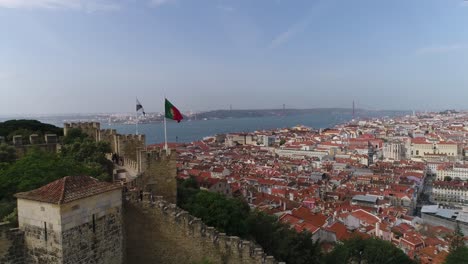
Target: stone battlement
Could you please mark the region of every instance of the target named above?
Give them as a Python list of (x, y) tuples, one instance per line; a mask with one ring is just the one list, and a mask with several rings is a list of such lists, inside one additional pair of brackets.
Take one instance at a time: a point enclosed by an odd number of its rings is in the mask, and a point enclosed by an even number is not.
[(93, 128), (100, 129), (100, 123), (98, 122), (79, 122), (77, 123), (74, 122), (70, 123), (64, 123), (64, 128), (81, 128), (79, 129), (86, 128)]
[(97, 142), (106, 142), (110, 144), (113, 153), (117, 153), (121, 156), (125, 156), (132, 159), (136, 161), (137, 159), (137, 149), (146, 147), (146, 139), (145, 135), (123, 134), (118, 134), (115, 129), (100, 129), (100, 123), (96, 122), (81, 122), (77, 123), (64, 123), (64, 135), (66, 136), (70, 129), (79, 129)]
[[(209, 260), (215, 263), (223, 263), (270, 264), (278, 263), (272, 256), (268, 256), (264, 253), (263, 249), (250, 241), (244, 240), (235, 236), (228, 236), (224, 233), (218, 232), (214, 227), (206, 226), (201, 219), (195, 217), (177, 206), (166, 201), (160, 196), (155, 197), (153, 202), (149, 202), (150, 197), (146, 194), (142, 202), (131, 205), (136, 208), (148, 216), (147, 220), (151, 219), (160, 220), (154, 223), (147, 223), (160, 225), (168, 230), (173, 236), (174, 241), (165, 241), (169, 244), (159, 246), (163, 247), (167, 246), (179, 249), (182, 256), (185, 255), (186, 261), (191, 260), (196, 260), (205, 257)], [(159, 260), (159, 263), (181, 263), (173, 261), (179, 261), (180, 256), (169, 256), (165, 259), (158, 258), (161, 256), (147, 256), (147, 259)], [(190, 247), (196, 247), (192, 250), (184, 251), (186, 248), (190, 249)], [(139, 252), (130, 252), (130, 257)], [(135, 200), (137, 194), (135, 193), (131, 200)], [(129, 250), (133, 250), (131, 246)], [(142, 263), (148, 263), (143, 261)]]

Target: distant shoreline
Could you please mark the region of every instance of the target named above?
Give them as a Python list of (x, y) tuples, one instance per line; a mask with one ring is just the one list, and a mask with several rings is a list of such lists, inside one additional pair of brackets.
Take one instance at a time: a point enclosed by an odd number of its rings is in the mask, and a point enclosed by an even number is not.
[[(213, 110), (204, 112), (189, 114), (184, 114), (184, 121), (199, 120), (213, 120), (239, 118), (279, 117), (287, 117), (313, 114), (320, 115), (353, 115), (353, 110), (348, 108), (313, 108), (309, 109), (253, 109), (231, 110)], [(53, 124), (63, 126), (63, 122), (88, 122), (93, 121), (102, 123), (119, 124), (135, 124), (136, 113), (99, 113), (95, 114), (62, 114), (40, 115), (20, 115), (4, 116), (0, 117), (0, 122), (13, 119), (34, 119)], [(377, 110), (355, 109), (355, 114), (356, 118), (368, 118), (386, 116), (397, 116), (409, 114), (412, 111), (400, 110)], [(139, 124), (156, 124), (163, 121), (163, 117), (161, 113), (147, 113), (146, 117), (140, 117)]]

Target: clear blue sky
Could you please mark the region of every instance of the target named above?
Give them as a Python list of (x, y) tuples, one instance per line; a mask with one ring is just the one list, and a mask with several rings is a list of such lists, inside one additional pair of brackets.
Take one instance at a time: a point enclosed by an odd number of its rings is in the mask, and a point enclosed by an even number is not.
[(387, 1), (365, 0), (135, 0), (0, 0), (0, 114), (49, 113), (131, 112), (134, 108), (136, 95), (147, 111), (162, 111), (164, 94), (183, 111), (234, 108), (281, 108), (283, 103), (290, 107), (304, 108), (323, 107), (351, 107), (353, 98), (359, 107), (378, 109), (420, 109), (468, 108), (468, 2), (460, 0), (395, 0)]

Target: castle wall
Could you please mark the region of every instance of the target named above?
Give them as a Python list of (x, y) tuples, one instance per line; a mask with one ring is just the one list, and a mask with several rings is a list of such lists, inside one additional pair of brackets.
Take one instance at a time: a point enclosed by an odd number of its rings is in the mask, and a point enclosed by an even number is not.
[(64, 258), (62, 264), (86, 264), (90, 263), (97, 264), (121, 264), (123, 260), (122, 207), (112, 207), (106, 210), (106, 214), (100, 217), (96, 217), (88, 222), (74, 227), (63, 232), (63, 254)]
[(119, 155), (121, 155), (136, 161), (137, 159), (137, 150), (145, 148), (145, 136), (143, 135), (118, 135), (116, 138), (118, 147), (118, 151)]
[(156, 196), (162, 196), (167, 202), (176, 203), (177, 193), (177, 186), (176, 175), (177, 177), (176, 158), (177, 154), (175, 150), (170, 150), (170, 155), (166, 155), (166, 151), (158, 149), (150, 152), (144, 152), (141, 157), (144, 168), (143, 169), (142, 182), (145, 187), (145, 191), (152, 192)]
[(235, 264), (246, 264), (277, 263), (273, 257), (265, 255), (262, 249), (248, 241), (242, 240), (237, 237), (230, 237), (218, 232), (212, 227), (205, 226), (201, 220), (196, 218), (179, 208), (157, 197), (153, 205), (147, 202), (134, 204), (128, 202), (124, 203), (124, 217), (126, 252), (126, 263), (152, 264), (190, 263), (201, 261), (205, 258), (212, 263)]
[(112, 208), (121, 208), (122, 204), (122, 197), (121, 190), (120, 189), (104, 193), (73, 201), (60, 206), (60, 215), (59, 217), (62, 231), (66, 231), (73, 228), (92, 222), (93, 214), (95, 218), (100, 218), (109, 213), (113, 213)]
[(60, 209), (58, 205), (22, 199), (18, 199), (18, 217), (19, 229), (24, 233), (24, 243), (25, 249), (24, 253), (25, 263), (58, 263), (62, 257), (61, 240), (62, 242), (60, 220)]
[(101, 130), (100, 135), (99, 141), (101, 141), (109, 143), (111, 147), (113, 153), (118, 153), (118, 148), (116, 139), (117, 133), (115, 129), (104, 129), (106, 130)]
[(69, 130), (75, 128), (80, 129), (81, 131), (97, 141), (99, 141), (100, 135), (100, 123), (98, 122), (82, 122), (78, 123), (65, 123), (64, 126), (64, 136), (67, 136)]
[(80, 264), (90, 263), (101, 264), (121, 264), (123, 256), (122, 225), (122, 194), (120, 189), (59, 205), (22, 199), (18, 199), (18, 214), (19, 228), (24, 234), (24, 263), (49, 263)]
[(36, 226), (30, 225), (24, 225), (21, 229), (24, 235), (24, 244), (25, 250), (24, 259), (25, 259), (24, 263), (38, 264), (43, 263), (59, 263), (62, 258), (62, 251), (60, 246), (61, 234), (53, 230), (42, 228)]
[(145, 135), (122, 135), (117, 133), (115, 129), (100, 129), (100, 123), (94, 122), (83, 122), (79, 123), (64, 123), (64, 135), (66, 136), (71, 128), (79, 129), (86, 134), (98, 142), (100, 141), (109, 143), (113, 152), (131, 159), (137, 161), (137, 153), (138, 149), (145, 148), (146, 144), (145, 139)]
[(52, 204), (29, 200), (21, 199), (17, 199), (18, 217), (18, 221), (20, 229), (27, 225), (36, 227), (44, 229), (44, 223), (48, 223), (48, 230), (51, 231), (61, 232), (60, 210), (59, 205)]
[(0, 263), (5, 264), (24, 264), (24, 244), (23, 233), (19, 229), (15, 228), (11, 228), (11, 225), (6, 223), (0, 223)]

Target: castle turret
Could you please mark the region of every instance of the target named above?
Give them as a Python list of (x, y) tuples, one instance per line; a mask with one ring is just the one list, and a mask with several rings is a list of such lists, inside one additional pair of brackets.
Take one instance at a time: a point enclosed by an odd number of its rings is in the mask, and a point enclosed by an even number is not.
[(31, 191), (15, 194), (18, 199), (18, 218), (19, 228), (24, 234), (24, 255), (25, 263), (123, 263), (122, 201), (121, 186), (99, 181), (89, 176), (68, 176)]

